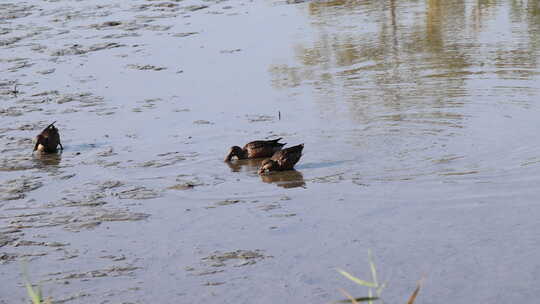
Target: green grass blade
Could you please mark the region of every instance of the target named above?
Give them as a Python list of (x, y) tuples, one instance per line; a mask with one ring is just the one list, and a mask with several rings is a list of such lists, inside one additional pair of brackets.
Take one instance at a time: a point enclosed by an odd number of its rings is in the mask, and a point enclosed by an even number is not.
[(377, 273), (375, 263), (374, 263), (372, 254), (371, 250), (368, 250), (368, 257), (371, 271), (372, 277), (373, 282), (378, 286), (379, 285), (378, 282)]
[(30, 283), (26, 283), (26, 287), (28, 294), (29, 295), (31, 299), (33, 304), (41, 304), (41, 292), (39, 288), (38, 287), (37, 291), (34, 290)]
[(381, 284), (380, 284), (378, 288), (376, 289), (376, 293), (378, 297), (380, 297), (383, 290), (384, 289), (387, 287), (387, 283), (389, 282), (385, 282)]
[(341, 274), (350, 280), (360, 285), (372, 288), (377, 288), (377, 285), (374, 283), (362, 280), (354, 276), (343, 270), (339, 269), (336, 270)]

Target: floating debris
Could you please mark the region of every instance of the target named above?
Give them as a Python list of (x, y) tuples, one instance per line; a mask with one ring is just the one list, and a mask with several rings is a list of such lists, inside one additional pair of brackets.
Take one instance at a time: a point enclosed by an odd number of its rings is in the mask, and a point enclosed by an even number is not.
[(58, 56), (79, 55), (86, 54), (92, 52), (109, 49), (117, 48), (125, 46), (125, 45), (117, 43), (111, 42), (106, 43), (101, 43), (92, 45), (87, 47), (77, 44), (72, 45), (67, 48), (55, 51), (50, 55), (54, 56)]
[(147, 65), (130, 64), (126, 66), (132, 69), (143, 70), (148, 70), (159, 71), (167, 69), (166, 67), (160, 67), (152, 65), (147, 64)]
[(186, 37), (198, 34), (198, 32), (185, 32), (183, 33), (178, 33), (171, 35), (174, 37)]

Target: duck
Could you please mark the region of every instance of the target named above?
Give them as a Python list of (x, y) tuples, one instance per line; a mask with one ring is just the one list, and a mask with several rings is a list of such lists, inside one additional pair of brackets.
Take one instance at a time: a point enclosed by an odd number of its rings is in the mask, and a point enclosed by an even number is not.
[(47, 153), (56, 153), (58, 150), (58, 146), (60, 146), (60, 149), (63, 150), (63, 147), (60, 140), (59, 130), (53, 125), (57, 122), (55, 121), (46, 127), (40, 134), (36, 136), (36, 143), (33, 151), (37, 151)]
[(262, 175), (274, 171), (278, 171), (293, 170), (296, 163), (300, 160), (304, 146), (304, 144), (300, 144), (295, 146), (294, 146), (275, 152), (271, 158), (263, 161), (258, 171), (259, 175)]
[(258, 140), (247, 143), (243, 148), (236, 146), (231, 147), (224, 161), (227, 162), (231, 161), (235, 157), (238, 159), (252, 159), (270, 157), (277, 151), (281, 150), (286, 143), (278, 143), (283, 138), (279, 138), (272, 140)]

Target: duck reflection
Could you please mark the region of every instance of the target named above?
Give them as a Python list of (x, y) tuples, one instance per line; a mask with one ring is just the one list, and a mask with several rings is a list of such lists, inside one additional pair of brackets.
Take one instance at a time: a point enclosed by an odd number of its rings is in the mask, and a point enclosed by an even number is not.
[(60, 165), (61, 159), (61, 153), (51, 153), (47, 154), (41, 153), (36, 153), (33, 158), (37, 168), (56, 168)]
[(264, 159), (265, 158), (262, 158), (258, 159), (247, 159), (237, 160), (225, 163), (228, 165), (232, 172), (239, 172), (243, 171), (250, 172), (256, 172), (261, 165), (261, 164)]
[(294, 170), (290, 170), (286, 171), (274, 172), (267, 175), (260, 175), (263, 182), (267, 183), (271, 183), (275, 184), (280, 187), (287, 188), (305, 187), (305, 181), (301, 172)]

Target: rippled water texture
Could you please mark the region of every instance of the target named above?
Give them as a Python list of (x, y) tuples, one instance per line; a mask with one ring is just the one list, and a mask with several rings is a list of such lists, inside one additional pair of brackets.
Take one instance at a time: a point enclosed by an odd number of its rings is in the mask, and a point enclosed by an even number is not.
[[(0, 303), (21, 303), (28, 301), (20, 264), (26, 264), (32, 281), (40, 284), (45, 294), (66, 303), (327, 303), (341, 298), (339, 287), (358, 297), (368, 293), (334, 271), (337, 267), (369, 279), (368, 248), (373, 251), (381, 280), (390, 282), (383, 294), (386, 303), (405, 303), (419, 278), (425, 277), (418, 303), (533, 303), (540, 297), (540, 140), (540, 67), (540, 5), (538, 1), (442, 1), (349, 1), (141, 0), (119, 1), (91, 0), (1, 1), (0, 5)], [(260, 161), (222, 162), (229, 147), (256, 139), (282, 137), (290, 145), (305, 143), (304, 154), (295, 171), (262, 177), (256, 174)], [(31, 155), (33, 137), (56, 119), (65, 149), (60, 155)]]

